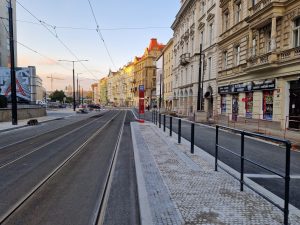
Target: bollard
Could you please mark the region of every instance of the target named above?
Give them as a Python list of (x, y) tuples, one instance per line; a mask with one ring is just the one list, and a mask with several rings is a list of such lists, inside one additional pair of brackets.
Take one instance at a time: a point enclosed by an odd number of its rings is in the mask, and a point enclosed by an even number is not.
[(241, 166), (240, 171), (241, 169), (240, 178), (240, 191), (243, 191), (244, 189), (244, 135), (245, 135), (243, 131), (241, 134)]
[(165, 133), (166, 129), (166, 115), (164, 113), (163, 118), (163, 130)]
[(195, 131), (195, 125), (193, 122), (191, 125), (191, 154), (194, 154), (194, 141), (195, 133), (194, 135)]
[(285, 191), (284, 208), (284, 225), (288, 225), (289, 215), (289, 203), (290, 181), (290, 161), (291, 155), (290, 157), (291, 148), (291, 144), (288, 140), (286, 143), (286, 154), (285, 176)]
[(218, 171), (217, 165), (218, 157), (218, 143), (219, 131), (219, 127), (217, 124), (216, 129), (216, 138), (215, 153), (215, 171)]
[(172, 136), (172, 117), (170, 115), (170, 136)]
[(157, 111), (155, 111), (155, 123), (157, 126)]
[(182, 143), (181, 142), (181, 119), (178, 119), (178, 144)]
[(161, 114), (159, 112), (159, 128), (161, 128)]

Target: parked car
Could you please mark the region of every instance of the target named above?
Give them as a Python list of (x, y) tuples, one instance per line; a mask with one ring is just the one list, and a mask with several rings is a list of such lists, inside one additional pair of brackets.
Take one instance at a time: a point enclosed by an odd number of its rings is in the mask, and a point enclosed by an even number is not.
[(76, 113), (88, 113), (88, 111), (86, 105), (79, 105), (78, 109), (77, 107), (76, 109)]

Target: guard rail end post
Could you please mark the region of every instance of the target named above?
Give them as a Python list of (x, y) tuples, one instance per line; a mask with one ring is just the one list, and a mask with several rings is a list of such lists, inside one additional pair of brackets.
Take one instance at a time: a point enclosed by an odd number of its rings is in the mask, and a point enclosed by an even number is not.
[(181, 142), (181, 119), (178, 119), (178, 144), (182, 143)]
[(244, 131), (242, 131), (241, 136), (241, 166), (240, 171), (241, 169), (240, 178), (240, 191), (243, 191), (244, 189), (244, 138), (245, 134)]
[(215, 153), (215, 171), (218, 171), (217, 165), (218, 159), (218, 146), (219, 142), (218, 144), (219, 138), (219, 127), (220, 126), (216, 125), (216, 138)]
[(164, 113), (163, 118), (163, 130), (165, 133), (166, 129), (166, 115)]
[(191, 154), (194, 154), (194, 141), (195, 133), (194, 135), (195, 131), (195, 124), (193, 123), (191, 123)]
[(170, 116), (170, 136), (172, 136), (172, 116)]
[(284, 225), (288, 225), (289, 215), (289, 201), (290, 183), (290, 158), (291, 144), (288, 140), (286, 143), (286, 160), (285, 177), (285, 192), (284, 209)]

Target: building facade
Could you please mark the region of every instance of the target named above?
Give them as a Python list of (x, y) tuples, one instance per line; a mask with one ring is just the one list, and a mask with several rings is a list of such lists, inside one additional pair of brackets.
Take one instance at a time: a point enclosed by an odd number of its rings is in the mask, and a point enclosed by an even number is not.
[(173, 52), (173, 39), (170, 39), (166, 46), (165, 47), (162, 54), (163, 56), (163, 105), (164, 109), (168, 112), (172, 111), (173, 105), (173, 59), (174, 61)]
[(245, 1), (221, 0), (220, 5), (222, 12), (223, 31), (220, 38), (219, 65), (220, 63), (218, 81), (219, 88), (218, 105), (218, 110), (219, 114), (228, 116), (232, 120), (238, 120), (242, 118), (271, 121), (273, 126), (280, 128), (284, 128), (288, 126), (296, 129), (300, 129), (300, 83), (299, 79), (300, 69), (299, 65), (300, 59), (300, 2), (295, 0), (275, 0)]
[(145, 103), (144, 101), (145, 106), (149, 106), (152, 107), (157, 104), (156, 99), (156, 64), (155, 66), (156, 59), (161, 53), (164, 47), (164, 44), (159, 44), (155, 38), (152, 38), (148, 48), (146, 48), (142, 57), (135, 57), (134, 60), (134, 99), (135, 105), (137, 108), (139, 100), (138, 89), (140, 85), (144, 85), (145, 93)]
[(108, 101), (107, 96), (107, 77), (103, 77), (105, 78), (100, 79), (99, 84), (99, 94), (100, 104), (103, 105), (107, 105)]
[[(10, 46), (9, 33), (8, 35), (9, 29), (9, 22), (8, 17), (9, 19), (8, 8), (8, 2), (6, 1), (0, 1), (0, 14), (2, 18), (0, 20), (1, 20), (0, 29), (0, 67), (10, 67)], [(14, 40), (17, 40), (16, 25), (16, 0), (12, 0), (13, 16), (14, 36)], [(17, 67), (17, 46), (15, 46), (15, 63)]]
[(198, 28), (200, 15), (200, 1), (190, 0), (185, 0), (181, 2), (181, 7), (176, 16), (175, 20), (171, 26), (174, 32), (173, 37), (173, 50), (174, 54), (173, 77), (173, 110), (180, 115), (189, 116), (193, 116), (197, 109), (198, 76), (200, 43), (199, 45), (200, 33)]
[(96, 104), (99, 104), (100, 103), (100, 99), (99, 92), (98, 83), (94, 83), (91, 85), (92, 91), (92, 102)]

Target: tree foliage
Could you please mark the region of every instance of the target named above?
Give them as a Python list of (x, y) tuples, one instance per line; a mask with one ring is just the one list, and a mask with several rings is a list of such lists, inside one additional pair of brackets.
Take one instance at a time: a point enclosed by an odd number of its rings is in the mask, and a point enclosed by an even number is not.
[(52, 101), (56, 101), (63, 102), (64, 98), (65, 96), (66, 98), (64, 91), (60, 90), (60, 91), (57, 90), (55, 91), (49, 95), (49, 97), (51, 100)]

